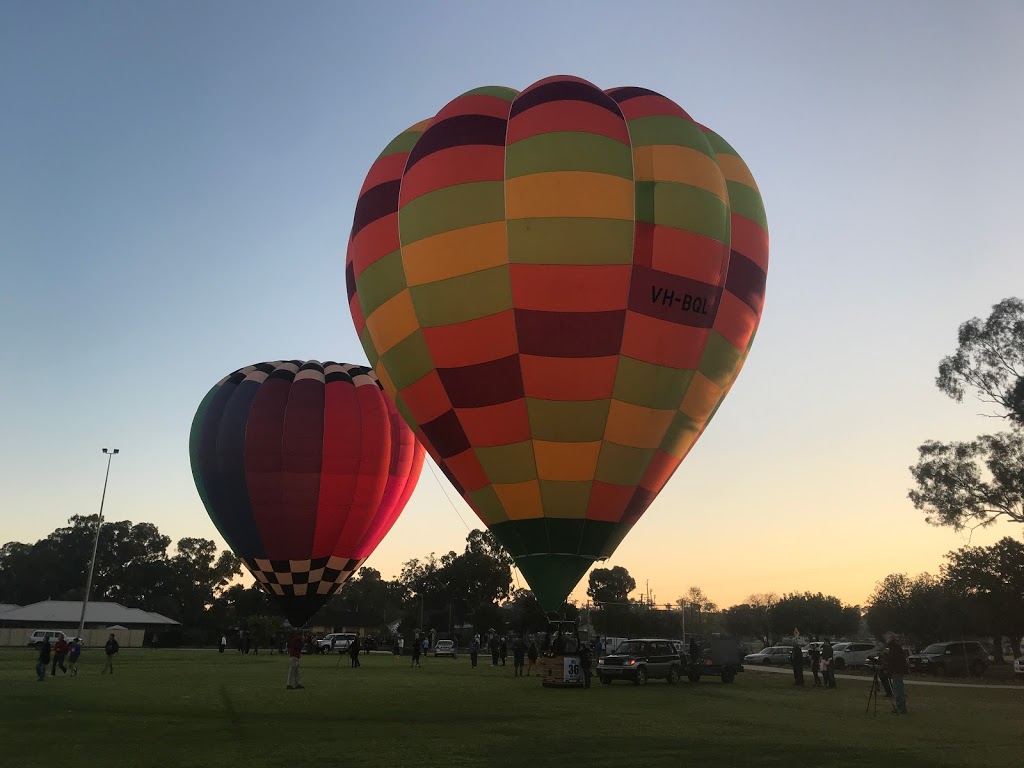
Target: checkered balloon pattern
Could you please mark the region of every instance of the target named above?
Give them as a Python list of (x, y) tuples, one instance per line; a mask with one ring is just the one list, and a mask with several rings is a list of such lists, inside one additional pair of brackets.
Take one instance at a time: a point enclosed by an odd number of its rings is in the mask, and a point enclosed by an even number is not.
[(356, 206), (345, 265), (350, 309), (361, 343), (386, 392), (443, 472), (511, 555), (546, 610), (554, 610), (594, 562), (609, 557), (676, 470), (727, 395), (749, 351), (762, 314), (768, 262), (768, 227), (760, 195), (748, 167), (728, 143), (663, 95), (631, 86), (604, 91), (579, 78), (557, 76), (539, 82), (520, 92), (498, 86), (472, 89), (391, 141), (370, 168)]
[(197, 490), (217, 529), (260, 586), (277, 601), (294, 627), (302, 626), (351, 576), (392, 527), (408, 501), (421, 471), (425, 452), (383, 391), (373, 371), (366, 367), (331, 362), (275, 361), (241, 368), (220, 381), (207, 394), (195, 414), (190, 440), (190, 456)]

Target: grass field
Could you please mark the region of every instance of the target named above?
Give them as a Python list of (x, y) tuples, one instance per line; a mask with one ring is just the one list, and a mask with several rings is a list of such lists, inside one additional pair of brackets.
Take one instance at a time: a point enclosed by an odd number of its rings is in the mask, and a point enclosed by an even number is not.
[(956, 689), (908, 685), (909, 717), (894, 717), (885, 698), (879, 701), (877, 718), (865, 713), (869, 681), (840, 680), (840, 690), (794, 689), (788, 676), (746, 671), (729, 687), (715, 680), (671, 686), (659, 680), (638, 688), (624, 682), (582, 690), (544, 690), (536, 678), (514, 679), (512, 666), (470, 668), (469, 661), (427, 658), (419, 670), (389, 656), (363, 656), (361, 669), (348, 669), (348, 657), (303, 657), (303, 690), (285, 690), (286, 658), (276, 655), (244, 656), (207, 651), (127, 650), (117, 655), (115, 676), (101, 676), (101, 650), (88, 649), (76, 678), (62, 676), (35, 683), (33, 651), (0, 650), (0, 764), (6, 768), (49, 765), (259, 768), (298, 765), (314, 768), (538, 766), (571, 763), (589, 768), (659, 766), (926, 766), (1021, 766), (1024, 762), (1024, 690)]

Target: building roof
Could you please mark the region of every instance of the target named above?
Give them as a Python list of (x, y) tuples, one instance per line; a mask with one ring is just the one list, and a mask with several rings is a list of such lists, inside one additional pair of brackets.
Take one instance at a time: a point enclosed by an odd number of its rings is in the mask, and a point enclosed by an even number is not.
[(7, 611), (15, 609), (20, 607), (19, 605), (15, 604), (0, 603), (0, 613), (3, 613)]
[[(81, 616), (82, 601), (58, 601), (48, 600), (22, 607), (16, 607), (8, 611), (0, 612), (0, 624), (16, 623), (21, 624), (36, 624), (42, 626), (77, 625)], [(163, 615), (128, 607), (112, 602), (99, 602), (89, 601), (86, 610), (85, 623), (108, 626), (113, 624), (134, 625), (178, 625), (179, 623)]]

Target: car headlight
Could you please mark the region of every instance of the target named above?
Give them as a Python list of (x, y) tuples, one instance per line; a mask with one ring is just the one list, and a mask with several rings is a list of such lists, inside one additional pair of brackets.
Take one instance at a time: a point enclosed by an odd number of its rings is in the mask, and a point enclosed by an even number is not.
[(637, 662), (635, 659), (630, 659), (629, 662), (629, 666), (635, 666)]

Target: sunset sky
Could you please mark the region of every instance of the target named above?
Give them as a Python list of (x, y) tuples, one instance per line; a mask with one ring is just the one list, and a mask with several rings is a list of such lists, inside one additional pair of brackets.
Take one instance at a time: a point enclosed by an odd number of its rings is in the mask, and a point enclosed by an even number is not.
[[(969, 542), (967, 534), (929, 527), (907, 498), (918, 445), (926, 439), (966, 439), (999, 427), (977, 402), (952, 403), (933, 385), (939, 360), (955, 350), (957, 326), (1010, 295), (1024, 295), (1024, 261), (1019, 244), (1024, 112), (1024, 7), (1019, 3), (614, 2), (274, 3), (269, 2), (59, 3), (7, 1), (0, 6), (0, 351), (3, 355), (0, 541), (40, 539), (73, 515), (97, 512), (106, 462), (101, 447), (117, 447), (105, 509), (107, 520), (151, 521), (171, 537), (218, 537), (194, 488), (187, 439), (194, 412), (209, 387), (236, 368), (268, 359), (311, 359), (366, 363), (346, 306), (343, 260), (356, 197), (370, 163), (394, 135), (476, 85), (505, 85), (520, 90), (549, 74), (576, 74), (604, 88), (634, 84), (659, 91), (727, 138), (752, 168), (765, 202), (771, 239), (766, 308), (753, 352), (726, 402), (684, 464), (605, 566), (622, 565), (661, 602), (673, 601), (694, 584), (724, 607), (754, 592), (821, 591), (860, 604), (886, 573), (937, 571), (945, 553)], [(409, 558), (459, 549), (477, 518), (439, 472), (426, 468), (407, 510), (367, 564), (392, 577)], [(973, 544), (1021, 534), (1020, 526), (1002, 525), (973, 533)]]

